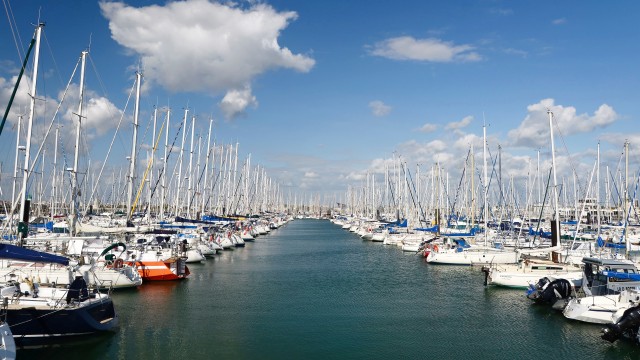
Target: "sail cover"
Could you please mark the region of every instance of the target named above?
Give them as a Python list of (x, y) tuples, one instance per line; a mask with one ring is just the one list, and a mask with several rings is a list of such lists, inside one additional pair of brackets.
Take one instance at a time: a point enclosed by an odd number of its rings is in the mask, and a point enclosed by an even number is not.
[(11, 259), (37, 262), (56, 263), (64, 265), (69, 265), (69, 259), (65, 257), (29, 249), (9, 244), (0, 244), (0, 258), (5, 259)]

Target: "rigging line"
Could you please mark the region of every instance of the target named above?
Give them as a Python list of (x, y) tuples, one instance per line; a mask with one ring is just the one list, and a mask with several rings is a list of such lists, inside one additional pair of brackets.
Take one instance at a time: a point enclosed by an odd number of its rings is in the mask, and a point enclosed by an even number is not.
[(28, 51), (24, 60), (15, 85), (8, 103), (1, 123), (0, 124), (0, 134), (1, 134), (12, 104), (19, 86), (21, 80), (24, 73), (24, 71), (28, 64), (28, 59), (32, 49), (35, 43), (35, 37), (31, 40)]
[[(129, 217), (132, 217), (133, 213), (134, 212), (143, 189), (144, 189), (144, 185), (147, 176), (153, 164), (152, 158), (150, 156), (148, 164), (142, 179), (141, 180), (137, 195), (131, 209), (130, 208)], [(152, 150), (152, 153), (155, 153), (165, 125), (167, 121), (163, 121), (163, 122)]]
[(125, 115), (127, 109), (133, 93), (135, 88), (135, 80), (132, 86), (123, 111), (122, 112), (117, 126), (113, 137), (110, 144), (105, 158), (102, 164), (100, 171), (96, 180), (90, 197), (87, 202), (87, 206), (85, 210), (85, 215), (87, 214), (89, 209), (88, 204), (90, 204), (94, 196), (104, 169), (112, 149), (114, 143)]
[(395, 198), (394, 188), (393, 184), (394, 186), (393, 180), (390, 178), (393, 176), (387, 176), (387, 186), (390, 192), (391, 202), (393, 205), (397, 207), (397, 202)]
[(89, 60), (89, 62), (91, 65), (97, 80), (102, 92), (105, 96), (106, 97), (108, 97), (108, 93), (105, 86), (103, 81), (98, 71), (97, 70), (96, 66), (92, 59), (91, 53), (87, 53)]
[[(256, 197), (257, 189), (257, 184), (256, 182), (252, 180), (251, 183), (250, 192), (251, 196), (249, 199), (249, 208), (251, 209), (253, 205), (253, 201)], [(257, 166), (255, 171), (259, 171), (258, 167)]]
[[(610, 177), (611, 177), (614, 189), (618, 198), (619, 203), (617, 204), (622, 204), (622, 195), (619, 189), (618, 190), (617, 182), (610, 170)], [(622, 164), (622, 160), (624, 156), (624, 150), (620, 155), (615, 171), (616, 175), (619, 171), (621, 171)], [(612, 191), (610, 195), (612, 198), (612, 200), (616, 200)]]
[[(411, 175), (410, 169), (407, 166), (406, 171), (406, 173), (409, 177), (410, 182), (409, 187), (409, 189), (413, 204), (414, 204), (414, 208), (419, 207), (420, 211), (421, 219), (420, 217), (419, 222), (422, 226), (423, 218), (426, 226), (426, 217), (421, 203), (418, 201), (416, 206), (416, 200), (414, 194), (415, 191), (417, 193), (416, 189), (415, 184)], [(401, 164), (402, 168), (402, 171), (405, 172), (406, 162), (405, 164)]]
[[(38, 150), (31, 165), (27, 164), (23, 164), (28, 167), (27, 175), (34, 171), (33, 170), (38, 162), (39, 157), (44, 147), (49, 134), (52, 127), (56, 119), (58, 113), (63, 103), (70, 86), (75, 73), (80, 62), (79, 60), (74, 69), (60, 101), (58, 105), (51, 121)], [(22, 188), (18, 197), (12, 205), (12, 215), (15, 209), (23, 191), (27, 190)], [(64, 160), (66, 166), (66, 156), (63, 155)], [(64, 152), (64, 146), (63, 149)]]
[[(493, 181), (494, 174), (498, 182), (499, 186), (498, 192), (499, 202), (502, 203), (503, 199), (505, 204), (507, 203), (505, 193), (503, 188), (504, 182), (500, 181), (501, 177), (500, 177), (496, 168), (496, 165), (499, 159), (499, 153), (494, 158), (489, 147), (487, 149), (490, 158), (493, 158), (492, 163), (491, 169), (491, 175), (488, 182), (487, 188), (487, 192), (486, 196), (488, 199), (489, 193), (489, 188)], [(520, 209), (518, 197), (516, 197), (514, 202), (515, 212), (519, 213)], [(513, 212), (509, 212), (508, 215), (509, 219), (513, 220)], [(509, 192), (512, 193), (515, 191), (513, 186), (510, 185), (509, 188), (510, 188)], [(479, 181), (482, 182), (480, 178), (480, 174), (478, 174)], [(484, 206), (484, 202), (482, 205)], [(500, 217), (502, 218), (502, 214)]]
[[(115, 203), (118, 204), (119, 204), (120, 200), (120, 199), (124, 199), (124, 195), (127, 190), (127, 187), (125, 183), (123, 187), (120, 183), (120, 192), (116, 194), (116, 196), (117, 198)], [(118, 178), (121, 179), (122, 177), (122, 169), (121, 167), (120, 172)], [(118, 205), (118, 209), (119, 208), (121, 207)], [(129, 175), (124, 175), (127, 176)]]
[(50, 123), (45, 133), (40, 146), (34, 158), (32, 168), (34, 167), (37, 162), (40, 155), (46, 144), (46, 141), (57, 118), (57, 116), (63, 104), (72, 82), (74, 76), (80, 63), (80, 58), (73, 70), (61, 99), (57, 106)]
[(23, 58), (22, 54), (24, 53), (24, 48), (20, 49), (20, 45), (22, 42), (16, 21), (11, 7), (10, 0), (3, 0), (5, 10), (14, 41), (18, 55), (19, 59)]
[[(207, 166), (203, 166), (203, 168), (198, 179), (197, 185), (195, 186), (200, 185), (202, 178), (204, 174), (207, 170)], [(195, 190), (194, 193), (191, 197), (188, 207), (190, 208), (192, 205), (195, 198)], [(211, 150), (214, 148), (210, 148), (206, 156), (208, 158), (211, 153)], [(204, 187), (206, 187), (206, 184), (204, 184)], [(241, 176), (242, 178), (242, 173)]]
[[(531, 242), (534, 244), (540, 232), (541, 219), (542, 219), (545, 206), (547, 199), (548, 194), (549, 196), (549, 189), (551, 180), (552, 168), (550, 168), (548, 177), (545, 188), (545, 191), (540, 208), (540, 212), (538, 217), (537, 226), (536, 230), (534, 234), (534, 237)], [(555, 220), (559, 221), (559, 218)]]
[[(449, 220), (454, 212), (454, 209), (457, 202), (466, 172), (466, 168), (470, 157), (471, 151), (471, 147), (468, 151), (467, 156), (465, 160), (465, 165), (462, 172), (458, 186), (456, 190), (455, 196), (452, 203), (451, 204), (451, 209), (448, 216)], [(473, 170), (471, 170), (471, 173), (473, 173)], [(472, 191), (474, 191), (473, 188)]]
[[(593, 176), (596, 171), (597, 167), (597, 158), (594, 162), (593, 168), (590, 174), (589, 183), (585, 191), (584, 199), (588, 199), (589, 191), (591, 187), (593, 179)], [(570, 245), (572, 249), (577, 240), (580, 228), (580, 224), (582, 223), (581, 219), (581, 215), (576, 217), (576, 221), (577, 221), (574, 233), (573, 239)], [(587, 202), (585, 201), (582, 205), (579, 214), (584, 214)], [(598, 228), (598, 236), (600, 236), (600, 228)]]
[[(570, 166), (573, 171), (574, 175), (578, 173), (572, 157), (569, 151), (564, 137), (555, 116), (552, 111), (553, 122), (562, 142), (564, 148), (567, 154), (569, 161)], [(582, 189), (582, 185), (580, 181), (580, 178), (576, 177), (577, 186)]]
[[(632, 206), (632, 210), (635, 217), (636, 223), (640, 218), (640, 213), (639, 215), (637, 208), (636, 210), (636, 206)], [(637, 181), (636, 184), (636, 188), (634, 191), (633, 199), (635, 200), (636, 196), (637, 189), (638, 185)], [(638, 176), (640, 176), (640, 171), (639, 174)]]
[(48, 49), (57, 74), (58, 76), (58, 80), (60, 81), (60, 85), (64, 84), (64, 83), (61, 77), (61, 73), (60, 71), (50, 44), (47, 37), (46, 32), (43, 31), (42, 33), (44, 37), (44, 39)]
[[(622, 202), (622, 195), (616, 184), (616, 180), (611, 172), (609, 172), (613, 185), (613, 190), (615, 191), (615, 195), (617, 195), (617, 199), (615, 198), (613, 198), (614, 201), (618, 200), (620, 205)], [(612, 197), (614, 196), (613, 192), (611, 192), (610, 196)]]
[[(211, 191), (209, 192), (209, 196), (207, 197), (207, 201), (205, 205), (205, 207), (209, 207), (209, 202), (213, 196), (213, 191), (217, 185), (218, 179), (220, 178), (222, 170), (222, 167), (226, 165), (226, 156), (224, 156), (224, 145), (225, 144), (221, 145), (221, 155), (220, 155), (222, 160), (221, 164), (221, 168), (219, 169), (218, 170), (217, 174), (211, 187)], [(220, 188), (217, 195), (220, 196)], [(215, 148), (214, 151), (215, 153)], [(215, 166), (214, 169), (215, 171)], [(217, 203), (216, 206), (217, 208)]]
[[(148, 121), (146, 126), (145, 131), (142, 137), (142, 139), (146, 139), (146, 136), (149, 130), (152, 123), (152, 121)], [(147, 144), (143, 144), (143, 141), (140, 141), (140, 143), (137, 148), (136, 151), (137, 155), (141, 153), (142, 146)], [(152, 140), (153, 142), (153, 139)]]
[[(178, 131), (177, 131), (172, 144), (170, 148), (164, 161), (165, 164), (167, 164), (170, 156), (172, 152), (176, 141), (185, 122), (186, 121), (181, 121), (179, 126)], [(158, 185), (162, 178), (165, 171), (166, 166), (163, 166), (159, 173), (154, 186), (151, 193), (151, 197), (153, 197)], [(165, 194), (165, 200), (167, 199), (166, 198), (168, 194)], [(161, 209), (162, 213), (165, 209)], [(175, 167), (174, 169), (174, 174), (175, 172)]]
[(633, 196), (632, 201), (629, 202), (629, 206), (628, 210), (624, 209), (626, 214), (625, 215), (625, 219), (624, 226), (622, 234), (624, 236), (620, 239), (622, 240), (626, 237), (628, 228), (629, 218), (631, 214), (633, 208), (636, 208), (633, 204), (633, 199), (635, 199), (638, 188), (638, 184), (640, 179), (640, 172), (639, 170), (638, 175), (636, 178)]
[[(484, 208), (486, 201), (488, 204), (489, 190), (489, 189), (493, 181), (494, 177), (495, 174), (497, 179), (497, 174), (495, 170), (495, 166), (497, 162), (498, 158), (498, 154), (493, 158), (492, 163), (492, 169), (491, 176), (489, 176), (488, 183), (484, 185), (483, 194), (483, 201), (480, 205)], [(490, 214), (486, 214), (483, 216), (487, 216)], [(479, 172), (478, 171), (478, 176), (480, 176)], [(478, 180), (481, 182), (482, 184), (482, 180)], [(491, 154), (488, 155), (491, 157)], [(491, 212), (490, 208), (489, 211)]]
[[(239, 178), (235, 186), (233, 197), (234, 201), (236, 198), (236, 196), (240, 186), (240, 182), (241, 182), (245, 171), (241, 171)], [(236, 208), (239, 204), (240, 200), (238, 197), (238, 201), (234, 204), (233, 199), (232, 201), (230, 210), (233, 210), (233, 214), (236, 214)], [(195, 197), (195, 193), (194, 195), (191, 200)], [(191, 207), (191, 203), (190, 202), (189, 207)]]

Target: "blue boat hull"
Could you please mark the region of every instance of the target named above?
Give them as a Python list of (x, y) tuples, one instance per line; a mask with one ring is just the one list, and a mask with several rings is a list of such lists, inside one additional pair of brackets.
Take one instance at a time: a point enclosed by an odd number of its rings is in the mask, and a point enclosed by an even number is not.
[(103, 299), (88, 300), (86, 304), (76, 307), (57, 309), (39, 309), (35, 307), (23, 307), (15, 309), (7, 308), (7, 321), (10, 326), (15, 340), (18, 345), (30, 344), (44, 342), (49, 340), (96, 333), (113, 330), (119, 321), (111, 298)]

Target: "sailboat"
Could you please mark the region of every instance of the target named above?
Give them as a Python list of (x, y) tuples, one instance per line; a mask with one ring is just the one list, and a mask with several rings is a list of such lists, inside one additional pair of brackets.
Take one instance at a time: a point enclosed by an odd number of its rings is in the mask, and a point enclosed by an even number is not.
[[(0, 294), (6, 301), (6, 320), (10, 325), (15, 340), (19, 343), (40, 342), (47, 339), (83, 335), (112, 330), (118, 323), (118, 318), (111, 297), (107, 294), (100, 293), (95, 289), (90, 290), (84, 277), (78, 275), (67, 289), (51, 286), (41, 286), (34, 278), (25, 278), (19, 279), (15, 276), (0, 287)], [(67, 258), (60, 256), (27, 249), (8, 244), (0, 244), (0, 257), (4, 259), (16, 259), (20, 260), (55, 263), (67, 266), (70, 262)]]
[[(13, 274), (0, 288), (0, 295), (6, 305), (6, 321), (10, 326), (16, 342), (38, 341), (49, 338), (65, 337), (111, 330), (118, 324), (118, 318), (110, 295), (99, 293), (96, 288), (90, 291), (83, 276), (77, 276), (68, 288), (59, 288), (51, 286), (40, 286), (36, 279), (28, 278), (19, 279)], [(20, 223), (18, 239), (21, 244), (28, 233), (27, 221), (29, 213), (29, 204), (26, 196), (27, 184), (30, 173), (30, 144), (35, 109), (36, 87), (41, 33), (44, 24), (37, 24), (34, 36), (35, 49), (32, 84), (30, 95), (31, 99), (25, 153), (23, 184), (20, 196)], [(28, 249), (10, 244), (0, 244), (0, 259), (14, 259), (32, 262), (58, 263), (68, 267), (69, 258)], [(9, 346), (9, 342), (4, 343)]]
[[(563, 315), (570, 319), (591, 323), (610, 324), (614, 323), (617, 317), (633, 306), (640, 304), (640, 275), (634, 263), (627, 259), (620, 259), (584, 258), (585, 265), (584, 278), (582, 287), (586, 296), (571, 299), (563, 311)], [(627, 211), (627, 195), (628, 182), (625, 180), (625, 211), (624, 226), (627, 227), (632, 205), (630, 203)], [(628, 143), (625, 143), (626, 166), (628, 170)], [(628, 259), (629, 251), (629, 241), (627, 237), (626, 242), (626, 254)], [(623, 230), (623, 236), (627, 234)]]
[[(559, 279), (565, 279), (574, 284), (579, 283), (582, 278), (582, 270), (578, 265), (568, 264), (562, 264), (557, 261), (550, 261), (546, 259), (537, 258), (530, 258), (517, 264), (505, 265), (493, 265), (482, 269), (485, 274), (485, 285), (494, 285), (518, 288), (527, 288), (537, 283), (541, 278), (547, 278), (551, 281)], [(555, 244), (557, 245), (550, 248), (542, 249), (536, 249), (518, 250), (521, 254), (535, 252), (539, 253), (542, 252), (550, 254), (559, 252), (563, 249), (558, 243), (560, 238), (558, 209), (557, 186), (555, 174), (555, 154), (553, 128), (552, 120), (553, 116), (552, 112), (548, 111), (550, 131), (552, 161), (552, 165), (554, 177), (554, 196), (555, 216), (556, 222), (552, 222), (552, 226), (556, 226), (557, 232), (552, 232), (552, 236), (556, 234)]]
[(467, 244), (466, 241), (457, 241), (453, 240), (449, 243), (433, 246), (430, 251), (426, 252), (425, 262), (435, 264), (466, 265), (505, 264), (515, 264), (518, 260), (520, 256), (518, 252), (512, 250), (501, 248), (493, 248), (488, 246), (488, 226), (489, 216), (487, 196), (488, 192), (487, 157), (486, 124), (483, 128), (484, 186), (484, 229), (482, 233), (484, 237), (484, 245), (480, 246)]

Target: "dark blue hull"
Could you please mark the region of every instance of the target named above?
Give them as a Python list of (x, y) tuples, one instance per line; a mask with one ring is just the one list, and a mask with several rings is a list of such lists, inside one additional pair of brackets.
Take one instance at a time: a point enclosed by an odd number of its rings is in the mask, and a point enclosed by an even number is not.
[(85, 335), (111, 330), (118, 324), (118, 318), (112, 300), (108, 299), (96, 299), (85, 301), (81, 306), (58, 309), (49, 309), (30, 307), (11, 308), (7, 309), (7, 321), (10, 325), (16, 343), (20, 345), (43, 342), (57, 338)]

